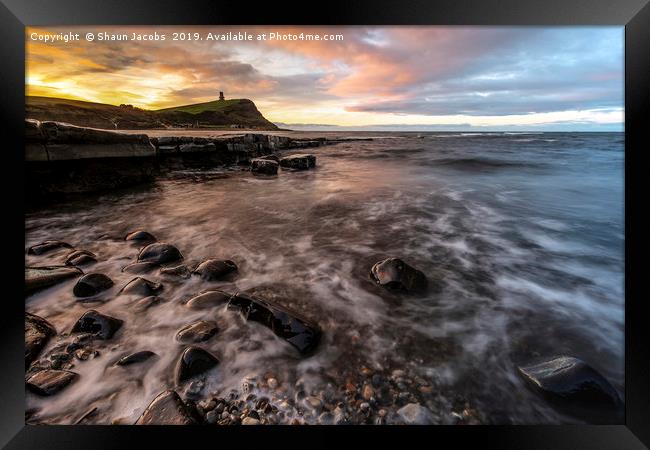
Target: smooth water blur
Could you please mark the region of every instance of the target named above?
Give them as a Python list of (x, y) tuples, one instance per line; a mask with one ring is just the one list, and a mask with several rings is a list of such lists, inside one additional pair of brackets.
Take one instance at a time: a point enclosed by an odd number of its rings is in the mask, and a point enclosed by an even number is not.
[[(101, 261), (86, 271), (103, 272), (115, 280), (115, 286), (100, 297), (104, 303), (82, 304), (72, 296), (72, 280), (27, 299), (26, 310), (47, 318), (60, 332), (67, 331), (86, 309), (92, 308), (125, 320), (123, 330), (104, 346), (102, 357), (77, 364), (73, 370), (81, 375), (76, 383), (53, 398), (28, 397), (28, 407), (40, 408), (43, 417), (65, 424), (91, 405), (101, 405), (96, 423), (133, 422), (156, 394), (172, 384), (172, 367), (183, 347), (173, 339), (178, 328), (197, 319), (216, 320), (221, 331), (204, 345), (222, 360), (210, 378), (209, 389), (226, 392), (238, 386), (248, 373), (272, 373), (290, 387), (299, 378), (314, 391), (329, 383), (338, 387), (364, 367), (386, 372), (406, 368), (437, 387), (428, 404), (443, 422), (459, 397), (478, 410), (486, 423), (570, 423), (584, 420), (563, 415), (524, 387), (514, 368), (540, 358), (566, 354), (584, 359), (608, 378), (624, 397), (624, 310), (623, 135), (619, 133), (470, 134), (454, 133), (344, 133), (346, 137), (373, 137), (373, 141), (352, 141), (314, 149), (318, 169), (304, 172), (280, 172), (276, 178), (257, 177), (243, 171), (223, 169), (172, 174), (149, 188), (75, 199), (28, 212), (26, 219), (26, 248), (47, 239), (59, 239), (96, 253)], [(239, 265), (239, 277), (227, 283), (168, 279), (155, 272), (144, 277), (165, 283), (164, 303), (139, 314), (132, 309), (133, 299), (116, 294), (133, 276), (119, 270), (135, 258), (138, 250), (122, 240), (127, 231), (142, 228), (179, 248), (190, 266), (208, 258), (232, 259)], [(261, 296), (297, 310), (319, 323), (325, 332), (317, 353), (309, 358), (300, 359), (292, 348), (260, 325), (243, 323), (222, 307), (194, 312), (182, 305), (190, 296), (212, 287), (231, 291), (253, 289)], [(400, 257), (426, 274), (432, 289), (423, 297), (393, 294), (376, 287), (367, 277), (372, 263), (389, 256)], [(153, 350), (160, 358), (131, 373), (109, 365), (119, 357), (138, 350)], [(26, 258), (28, 264), (62, 263), (62, 254)]]

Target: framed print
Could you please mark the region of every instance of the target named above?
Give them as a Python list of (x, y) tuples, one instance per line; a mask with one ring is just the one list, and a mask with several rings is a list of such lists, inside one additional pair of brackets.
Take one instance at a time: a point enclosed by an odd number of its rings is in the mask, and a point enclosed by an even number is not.
[(307, 13), (303, 8), (268, 4), (258, 9), (231, 2), (133, 2), (4, 2), (2, 36), (5, 65), (3, 122), (14, 141), (6, 143), (7, 284), (18, 291), (5, 302), (3, 396), (7, 409), (2, 442), (9, 448), (110, 448), (203, 439), (248, 447), (286, 442), (337, 445), (349, 436), (395, 444), (407, 439), (439, 439), (476, 448), (645, 448), (648, 444), (648, 344), (643, 334), (645, 246), (643, 151), (647, 147), (648, 7), (645, 2), (441, 2), (333, 2)]

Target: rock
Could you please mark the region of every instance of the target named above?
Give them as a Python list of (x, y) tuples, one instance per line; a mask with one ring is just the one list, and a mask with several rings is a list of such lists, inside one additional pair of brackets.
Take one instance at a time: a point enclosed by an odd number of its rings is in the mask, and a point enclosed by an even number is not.
[(273, 160), (267, 159), (257, 158), (251, 160), (251, 165), (250, 169), (252, 173), (267, 175), (277, 175), (279, 163)]
[(295, 154), (281, 158), (279, 164), (283, 167), (300, 170), (305, 170), (316, 167), (316, 156), (309, 154)]
[(78, 277), (83, 275), (83, 271), (75, 267), (63, 266), (46, 266), (42, 267), (25, 267), (25, 295), (30, 295), (40, 290), (48, 288), (68, 279)]
[(265, 160), (269, 160), (274, 161), (279, 163), (280, 159), (280, 156), (277, 154), (269, 154), (271, 155), (267, 155), (259, 157), (258, 159)]
[(303, 403), (307, 408), (316, 412), (320, 412), (322, 408), (322, 401), (318, 398), (314, 396), (307, 396), (303, 401)]
[(119, 319), (104, 315), (94, 310), (88, 310), (75, 324), (72, 329), (72, 333), (90, 333), (101, 339), (109, 339), (121, 328), (123, 321)]
[(318, 418), (318, 423), (321, 425), (330, 425), (334, 423), (334, 417), (332, 413), (328, 412), (323, 412)]
[(138, 243), (147, 242), (151, 243), (156, 242), (157, 239), (150, 233), (146, 231), (142, 230), (136, 230), (126, 235), (125, 240), (128, 241), (134, 241)]
[(45, 369), (37, 372), (29, 377), (26, 382), (26, 385), (28, 389), (36, 394), (43, 396), (47, 396), (54, 395), (67, 386), (77, 378), (78, 374), (70, 371), (64, 370)]
[(206, 420), (209, 424), (213, 424), (217, 422), (218, 418), (218, 413), (213, 410), (211, 411), (209, 411), (206, 415)]
[(120, 366), (126, 366), (145, 361), (154, 356), (158, 356), (153, 352), (145, 350), (128, 355), (123, 357), (116, 362), (115, 365)]
[(56, 336), (56, 330), (48, 321), (36, 315), (28, 313), (25, 313), (25, 367), (27, 368), (36, 358), (40, 352), (45, 346), (51, 337)]
[(229, 260), (208, 259), (200, 264), (194, 271), (193, 274), (201, 276), (204, 280), (211, 281), (220, 279), (238, 270), (237, 266), (233, 261)]
[(430, 425), (434, 423), (434, 416), (430, 410), (416, 403), (409, 403), (398, 410), (397, 413), (406, 424), (413, 425)]
[(84, 276), (78, 280), (73, 289), (73, 294), (77, 297), (89, 297), (94, 296), (108, 289), (114, 285), (113, 281), (107, 276), (100, 273), (91, 273)]
[(72, 245), (62, 241), (52, 240), (48, 240), (33, 246), (28, 249), (28, 254), (36, 255), (40, 255), (56, 249), (64, 248), (73, 249)]
[(161, 268), (160, 273), (163, 275), (178, 277), (186, 279), (191, 276), (192, 272), (187, 266), (183, 265), (178, 265), (178, 266), (166, 268)]
[(137, 425), (191, 425), (199, 423), (191, 409), (185, 405), (177, 393), (172, 390), (167, 390), (158, 395), (145, 410), (135, 423)]
[(153, 296), (160, 292), (163, 288), (162, 284), (153, 282), (149, 280), (139, 277), (133, 279), (123, 287), (120, 293), (130, 295)]
[(246, 417), (242, 420), (241, 424), (244, 425), (260, 425), (260, 421), (261, 420), (250, 417)]
[(138, 262), (149, 262), (161, 265), (163, 264), (170, 263), (183, 259), (183, 257), (179, 250), (174, 246), (166, 243), (154, 243), (147, 246), (141, 250), (138, 256)]
[(271, 304), (263, 300), (249, 296), (243, 293), (238, 293), (229, 300), (228, 307), (229, 310), (239, 311), (247, 321), (254, 321), (260, 323), (269, 328), (278, 336), (284, 339), (297, 349), (301, 354), (309, 354), (315, 349), (320, 339), (321, 332), (318, 326), (314, 323), (285, 308)]
[(425, 275), (420, 271), (410, 266), (400, 259), (396, 258), (389, 258), (375, 264), (371, 270), (371, 276), (376, 283), (388, 289), (403, 290), (413, 292), (424, 292), (427, 288), (427, 280)]
[(158, 268), (159, 267), (157, 264), (149, 262), (135, 262), (129, 264), (121, 269), (122, 272), (131, 273), (135, 274), (148, 273)]
[(183, 352), (176, 365), (175, 376), (176, 382), (179, 384), (187, 380), (205, 372), (211, 369), (219, 364), (219, 360), (214, 356), (205, 350), (198, 347), (188, 347)]
[(267, 380), (267, 384), (269, 388), (273, 390), (277, 388), (278, 386), (278, 380), (275, 378), (270, 378)]
[(76, 250), (68, 254), (65, 261), (65, 265), (70, 266), (80, 266), (92, 264), (97, 262), (96, 255), (91, 252), (84, 250)]
[(135, 310), (141, 312), (146, 310), (151, 307), (160, 303), (160, 298), (156, 296), (149, 296), (136, 301), (133, 305)]
[(216, 322), (210, 321), (205, 321), (201, 320), (190, 324), (178, 331), (176, 338), (179, 342), (186, 343), (196, 343), (206, 341), (215, 335), (218, 330)]
[(364, 386), (362, 392), (362, 397), (366, 400), (370, 400), (374, 395), (374, 391), (371, 385), (367, 384), (365, 385)]
[(211, 290), (200, 294), (194, 297), (187, 302), (186, 306), (193, 309), (199, 309), (210, 308), (222, 305), (227, 303), (233, 295), (219, 290)]
[(561, 400), (589, 404), (610, 405), (615, 406), (621, 403), (616, 389), (597, 371), (580, 359), (572, 357), (563, 356), (534, 365), (525, 367), (518, 367), (518, 372), (533, 389), (549, 397)]

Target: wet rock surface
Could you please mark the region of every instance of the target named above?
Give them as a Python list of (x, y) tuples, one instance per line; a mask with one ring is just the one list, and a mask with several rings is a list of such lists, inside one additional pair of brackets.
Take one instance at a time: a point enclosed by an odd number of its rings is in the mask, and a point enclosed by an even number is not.
[(138, 274), (149, 273), (155, 270), (159, 267), (157, 264), (150, 262), (135, 262), (127, 265), (122, 268), (121, 271), (127, 273)]
[(176, 340), (182, 343), (196, 343), (205, 341), (211, 338), (218, 332), (217, 322), (201, 320), (187, 325), (179, 330), (176, 335)]
[(320, 340), (321, 332), (318, 326), (314, 323), (285, 308), (272, 304), (244, 293), (238, 293), (228, 302), (228, 309), (239, 312), (245, 320), (259, 323), (269, 328), (278, 336), (284, 339), (297, 349), (301, 354), (308, 354), (316, 348)]
[(399, 258), (389, 258), (376, 263), (371, 270), (371, 278), (379, 285), (388, 289), (419, 293), (426, 292), (428, 284), (426, 276), (420, 271), (412, 267)]
[(182, 383), (215, 367), (219, 364), (219, 360), (215, 356), (203, 349), (198, 347), (188, 347), (182, 353), (177, 363), (175, 370), (175, 379), (178, 384)]
[(269, 159), (264, 159), (259, 158), (251, 160), (251, 172), (258, 174), (269, 175), (277, 175), (279, 163), (273, 160)]
[(232, 296), (232, 294), (219, 290), (211, 290), (202, 293), (194, 297), (187, 301), (186, 306), (192, 309), (197, 309), (212, 308), (216, 306), (220, 306), (225, 304), (229, 301)]
[(145, 410), (135, 423), (137, 425), (190, 425), (198, 423), (191, 410), (182, 400), (178, 394), (172, 390), (167, 390), (158, 395)]
[(112, 287), (115, 283), (107, 276), (100, 273), (91, 273), (85, 275), (78, 280), (73, 289), (73, 292), (76, 297), (92, 297)]
[(397, 413), (406, 424), (411, 425), (429, 425), (434, 424), (434, 417), (430, 410), (416, 403), (409, 403), (397, 411)]
[(153, 352), (144, 350), (146, 351), (140, 351), (123, 357), (118, 360), (115, 364), (118, 366), (128, 366), (142, 362), (143, 362), (157, 355)]
[(27, 253), (31, 255), (41, 255), (57, 249), (65, 248), (69, 249), (73, 248), (72, 245), (62, 241), (54, 240), (48, 240), (33, 246), (29, 248)]
[(56, 335), (56, 330), (48, 321), (34, 314), (26, 313), (25, 318), (25, 366), (28, 367), (36, 358), (50, 339), (52, 337)]
[(128, 233), (125, 238), (126, 241), (133, 241), (137, 243), (152, 243), (157, 241), (154, 235), (146, 231), (142, 230), (135, 230), (135, 231)]
[(30, 295), (36, 292), (50, 287), (72, 278), (76, 278), (84, 274), (80, 268), (65, 266), (45, 266), (43, 267), (25, 267), (25, 294)]
[(65, 261), (65, 265), (74, 266), (83, 266), (93, 264), (97, 262), (97, 257), (94, 253), (84, 250), (75, 250), (68, 255)]
[(81, 318), (76, 322), (71, 331), (74, 333), (88, 333), (97, 337), (100, 339), (109, 339), (121, 328), (123, 321), (119, 319), (102, 314), (94, 310), (89, 310), (81, 316)]
[(307, 170), (316, 167), (316, 156), (309, 154), (295, 154), (293, 155), (287, 156), (280, 159), (279, 164), (284, 168), (288, 168), (298, 170)]
[(57, 393), (66, 387), (75, 380), (78, 376), (76, 373), (65, 370), (59, 370), (45, 369), (37, 372), (29, 377), (26, 381), (26, 385), (29, 390), (38, 395), (45, 396), (50, 396)]
[(148, 262), (162, 265), (163, 264), (172, 263), (181, 260), (183, 257), (180, 251), (173, 245), (166, 243), (159, 242), (148, 245), (140, 251), (138, 258), (138, 262)]
[(130, 295), (138, 295), (146, 297), (155, 295), (163, 290), (163, 284), (154, 282), (141, 277), (136, 277), (124, 286), (120, 292), (120, 293)]
[(229, 260), (210, 259), (202, 262), (193, 272), (194, 275), (198, 275), (203, 279), (209, 281), (220, 280), (237, 271), (238, 267), (233, 261)]
[(159, 304), (162, 300), (156, 296), (148, 296), (143, 298), (136, 301), (133, 306), (136, 311), (143, 312), (154, 306)]
[(621, 403), (618, 394), (612, 385), (597, 371), (580, 359), (573, 357), (563, 356), (526, 367), (518, 367), (518, 372), (532, 389), (547, 396), (567, 402), (578, 402), (584, 404), (616, 406)]
[(160, 274), (166, 276), (179, 278), (186, 279), (190, 277), (192, 273), (191, 269), (184, 265), (177, 265), (179, 266), (160, 268)]

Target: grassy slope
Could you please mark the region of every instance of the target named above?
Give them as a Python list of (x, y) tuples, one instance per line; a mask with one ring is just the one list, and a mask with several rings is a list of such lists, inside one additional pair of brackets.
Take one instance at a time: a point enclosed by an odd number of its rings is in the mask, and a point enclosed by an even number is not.
[(173, 112), (183, 112), (191, 114), (197, 114), (208, 111), (213, 112), (222, 110), (228, 107), (231, 107), (240, 103), (241, 99), (233, 99), (220, 101), (219, 100), (203, 103), (194, 104), (155, 110), (156, 113)]
[(66, 122), (82, 126), (112, 129), (128, 129), (159, 128), (165, 126), (180, 126), (197, 121), (203, 126), (228, 127), (232, 124), (240, 124), (246, 127), (251, 127), (267, 129), (276, 129), (275, 125), (265, 119), (257, 109), (252, 101), (244, 99), (219, 100), (152, 111), (127, 108), (112, 105), (75, 100), (33, 96), (26, 96), (26, 117), (41, 120), (52, 120)]

